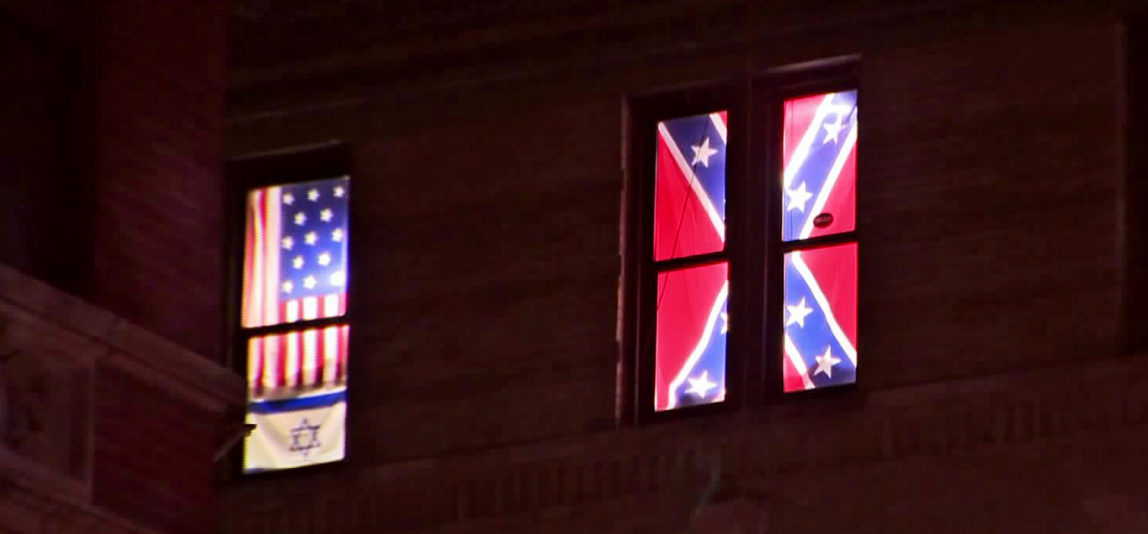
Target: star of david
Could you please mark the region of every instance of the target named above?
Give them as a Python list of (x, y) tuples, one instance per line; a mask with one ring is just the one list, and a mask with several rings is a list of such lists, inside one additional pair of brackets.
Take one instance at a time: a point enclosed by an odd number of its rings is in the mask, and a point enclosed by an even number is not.
[[(317, 434), (320, 427), (319, 423), (311, 425), (305, 417), (296, 428), (290, 429), (292, 442), (288, 450), (301, 452), (304, 457), (308, 456), (310, 450), (321, 447)], [(302, 438), (306, 438), (306, 442), (300, 443)]]

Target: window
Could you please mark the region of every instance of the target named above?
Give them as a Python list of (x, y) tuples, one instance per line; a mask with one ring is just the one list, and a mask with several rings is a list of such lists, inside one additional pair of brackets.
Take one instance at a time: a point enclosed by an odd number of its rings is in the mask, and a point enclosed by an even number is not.
[(664, 418), (675, 412), (715, 410), (727, 405), (856, 383), (857, 359), (858, 250), (855, 207), (858, 93), (847, 70), (762, 78), (746, 90), (724, 85), (637, 98), (630, 107), (623, 299), (623, 375), (628, 413), (637, 420)]
[(654, 181), (653, 264), (656, 277), (654, 364), (654, 410), (663, 411), (687, 405), (722, 402), (725, 398), (726, 334), (728, 275), (725, 246), (725, 204), (727, 111), (717, 110), (713, 112), (663, 120), (657, 123), (657, 152)]
[[(259, 184), (242, 188), (243, 222), (239, 312), (235, 351), (242, 360), (248, 381), (247, 422), (256, 425), (245, 442), (242, 464), (245, 473), (301, 467), (338, 461), (345, 457), (346, 392), (349, 331), (347, 307), (350, 177), (332, 172), (303, 173), (296, 167), (293, 172), (259, 172)], [(284, 166), (265, 162), (247, 162), (243, 175)], [(300, 175), (309, 176), (308, 180), (292, 180)]]
[(781, 195), (781, 244), (773, 255), (781, 254), (783, 267), (782, 299), (784, 308), (782, 369), (785, 393), (855, 383), (857, 367), (857, 243), (854, 235), (857, 138), (857, 90), (818, 93), (785, 100), (783, 104)]

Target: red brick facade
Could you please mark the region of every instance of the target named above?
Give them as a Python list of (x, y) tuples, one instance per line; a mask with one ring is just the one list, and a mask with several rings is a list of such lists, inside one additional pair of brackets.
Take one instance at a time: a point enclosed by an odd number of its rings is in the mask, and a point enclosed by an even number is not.
[(241, 379), (220, 364), (223, 267), (222, 178), (227, 2), (44, 1), (6, 3), (0, 10), (4, 71), (11, 73), (0, 88), (11, 112), (0, 113), (5, 145), (0, 157), (4, 172), (0, 209), (5, 213), (0, 246), (0, 361), (0, 465), (0, 530), (7, 532), (157, 532), (192, 534), (218, 531), (214, 457), (233, 430), (244, 394)]
[(95, 143), (92, 166), (94, 276), (93, 299), (106, 307), (209, 356), (218, 356), (221, 275), (222, 195), (221, 171), (226, 25), (229, 2), (114, 2), (102, 2), (93, 9), (91, 46), (87, 49), (92, 75), (88, 97), (94, 100), (91, 136)]
[[(2, 261), (95, 302), (110, 312), (11, 297), (4, 314), (30, 325), (53, 321), (85, 334), (72, 345), (91, 375), (91, 457), (24, 455), (55, 470), (70, 509), (107, 519), (105, 529), (242, 534), (397, 532), (1096, 532), (1129, 533), (1148, 527), (1143, 451), (1148, 435), (1148, 359), (1126, 350), (1129, 273), (1127, 227), (1125, 4), (1066, 2), (1037, 9), (955, 1), (814, 6), (791, 2), (670, 0), (649, 6), (587, 0), (488, 3), (244, 1), (238, 3), (102, 2), (85, 2), (83, 20), (61, 22), (31, 4), (18, 8), (23, 30), (56, 47), (28, 46), (3, 57), (44, 93), (2, 86), (34, 111), (3, 116), (5, 129), (29, 128), (32, 151), (0, 151), (33, 210), (7, 199)], [(619, 301), (629, 96), (716, 80), (748, 82), (761, 73), (843, 55), (856, 58), (864, 110), (859, 155), (861, 385), (858, 395), (770, 404), (750, 398), (722, 414), (647, 426), (623, 425), (618, 416)], [(353, 158), (349, 459), (320, 469), (223, 480), (221, 507), (213, 503), (212, 462), (236, 380), (142, 329), (116, 330), (119, 315), (210, 358), (220, 354), (225, 283), (224, 181), (218, 172), (225, 152), (236, 157), (335, 140), (347, 142)], [(45, 199), (72, 187), (71, 172), (81, 175), (70, 221), (53, 241)], [(29, 500), (14, 508), (0, 499), (0, 525), (27, 532), (53, 509)], [(234, 51), (227, 73), (223, 62), (228, 14)], [(3, 295), (16, 293), (23, 279), (12, 274)]]
[[(1110, 509), (1148, 505), (1127, 470), (1097, 465), (1099, 450), (1141, 468), (1130, 443), (1143, 443), (1142, 361), (1122, 352), (1122, 238), (1124, 51), (1120, 6), (1034, 10), (953, 3), (826, 9), (730, 1), (619, 8), (587, 3), (475, 7), (457, 19), (434, 7), (387, 12), (397, 31), (383, 34), (333, 23), (345, 42), (363, 41), (356, 52), (327, 57), (329, 28), (310, 34), (301, 19), (283, 23), (297, 40), (273, 62), (273, 40), (236, 37), (229, 148), (236, 156), (337, 138), (349, 143), (354, 154), (353, 331), (349, 461), (317, 472), (245, 481), (226, 491), (225, 530), (234, 534), (298, 529), (320, 533), (370, 530), (669, 532), (686, 528), (711, 472), (721, 473), (710, 502), (736, 516), (744, 532), (923, 530), (1000, 532), (1034, 526), (1045, 532), (1116, 529)], [(860, 396), (768, 406), (751, 399), (729, 414), (639, 428), (617, 427), (618, 304), (626, 97), (688, 83), (752, 77), (754, 72), (856, 54), (864, 109), (860, 161), (862, 383)]]

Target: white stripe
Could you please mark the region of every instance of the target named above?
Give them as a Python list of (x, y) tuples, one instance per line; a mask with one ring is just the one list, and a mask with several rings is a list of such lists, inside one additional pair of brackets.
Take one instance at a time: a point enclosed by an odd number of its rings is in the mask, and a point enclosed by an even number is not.
[(808, 156), (810, 148), (820, 130), (820, 126), (825, 117), (831, 110), (834, 93), (829, 93), (822, 99), (808, 128), (804, 133), (788, 163), (785, 167), (783, 175), (783, 186), (788, 189), (794, 177), (800, 169)]
[(339, 340), (339, 327), (332, 326), (324, 329), (323, 334), (324, 349), (322, 354), (324, 367), (324, 379), (327, 383), (334, 384), (338, 378), (334, 374), (337, 363)]
[(324, 297), (323, 304), (323, 317), (335, 317), (339, 315), (339, 303), (340, 295), (336, 294), (329, 294)]
[(829, 328), (855, 367), (857, 363), (857, 352), (837, 322), (828, 301), (808, 267), (801, 258), (801, 251), (791, 252), (793, 264), (795, 268), (805, 281), (810, 289), (813, 296), (823, 311)]
[(298, 299), (293, 299), (285, 302), (285, 316), (284, 318), (286, 322), (294, 322), (299, 320), (299, 303)]
[(723, 285), (721, 290), (711, 309), (706, 323), (706, 327), (701, 338), (679, 373), (671, 383), (668, 392), (669, 396), (667, 409), (673, 409), (676, 403), (676, 398), (673, 394), (678, 387), (687, 379), (706, 348), (712, 335), (715, 325), (728, 294), (728, 280)]
[(721, 117), (720, 113), (711, 113), (709, 116), (714, 127), (721, 139), (724, 145), (727, 143), (727, 126)]
[(784, 340), (785, 347), (784, 351), (789, 360), (794, 366), (803, 382), (805, 389), (814, 389), (815, 386), (808, 374), (808, 370), (801, 354), (789, 336), (785, 333)]
[(285, 335), (287, 342), (287, 347), (286, 354), (287, 360), (285, 377), (286, 381), (285, 387), (294, 386), (297, 382), (301, 366), (300, 355), (300, 337), (297, 332), (292, 332)]
[(304, 385), (309, 386), (317, 385), (318, 383), (315, 379), (315, 373), (318, 367), (320, 355), (319, 352), (319, 332), (315, 329), (309, 329), (302, 332), (303, 342), (302, 364), (303, 380)]
[(852, 152), (857, 140), (857, 127), (856, 114), (849, 124), (849, 132), (829, 174), (825, 183), (823, 183), (817, 199), (812, 209), (808, 214), (800, 235), (800, 239), (807, 239), (812, 232), (814, 220), (824, 207), (830, 193), (833, 189), (845, 164)]
[(312, 320), (318, 318), (319, 302), (317, 297), (305, 297), (302, 299), (303, 311), (303, 320)]
[(659, 132), (691, 188), (694, 192), (707, 215), (722, 241), (725, 241), (724, 233), (725, 231), (724, 222), (718, 213), (704, 188), (683, 156), (663, 123), (658, 123)]

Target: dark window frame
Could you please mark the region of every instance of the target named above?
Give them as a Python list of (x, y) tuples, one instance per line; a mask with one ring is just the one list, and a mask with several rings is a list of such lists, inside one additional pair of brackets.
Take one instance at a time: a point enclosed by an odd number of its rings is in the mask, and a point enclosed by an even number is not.
[[(852, 396), (861, 384), (861, 366), (857, 367), (855, 383), (798, 392), (784, 392), (782, 375), (784, 334), (784, 319), (783, 260), (786, 253), (801, 250), (810, 250), (851, 243), (858, 245), (858, 279), (860, 283), (861, 247), (860, 233), (861, 214), (859, 209), (855, 210), (855, 225), (852, 231), (786, 242), (782, 238), (782, 222), (784, 195), (781, 178), (783, 171), (782, 144), (780, 140), (784, 116), (783, 108), (785, 101), (804, 96), (837, 91), (857, 90), (859, 108), (862, 97), (855, 63), (826, 69), (815, 69), (782, 74), (757, 80), (754, 94), (768, 104), (757, 118), (768, 127), (768, 134), (758, 134), (756, 147), (765, 155), (760, 159), (756, 182), (766, 189), (765, 227), (768, 233), (765, 252), (765, 273), (763, 330), (765, 334), (765, 345), (758, 360), (763, 362), (764, 398), (769, 402), (812, 397), (829, 397)], [(863, 178), (860, 169), (860, 152), (857, 153), (858, 170), (855, 191), (855, 207), (860, 205)], [(858, 144), (862, 138), (863, 122), (858, 123)], [(861, 313), (858, 309), (858, 330), (861, 330)], [(861, 287), (859, 282), (857, 299), (859, 308)], [(859, 338), (856, 349), (861, 353)]]
[[(322, 144), (275, 152), (262, 153), (234, 158), (225, 164), (226, 240), (228, 253), (225, 277), (225, 337), (227, 341), (225, 363), (247, 381), (247, 346), (251, 338), (327, 326), (353, 324), (353, 307), (349, 284), (346, 312), (343, 316), (290, 322), (254, 327), (244, 327), (241, 322), (247, 193), (258, 188), (348, 176), (353, 177), (350, 146), (339, 142), (331, 142)], [(244, 446), (242, 439), (229, 453), (225, 461), (224, 474), (230, 481), (237, 482), (341, 468), (348, 462), (350, 448), (342, 460), (300, 467), (246, 473), (243, 469)], [(348, 200), (348, 235), (354, 225), (354, 194)], [(347, 271), (350, 278), (355, 240), (347, 242)], [(345, 439), (349, 443), (351, 431), (351, 415), (348, 409)], [(352, 373), (347, 367), (348, 383)], [(348, 356), (348, 366), (353, 359)]]
[[(861, 213), (858, 208), (855, 228), (851, 232), (791, 242), (781, 241), (782, 106), (787, 99), (823, 92), (856, 89), (861, 100), (856, 62), (848, 62), (765, 74), (750, 80), (738, 80), (683, 88), (628, 98), (626, 119), (623, 210), (623, 248), (620, 311), (621, 315), (620, 422), (638, 424), (733, 411), (764, 403), (777, 403), (796, 398), (855, 396), (861, 379), (850, 385), (787, 393), (782, 392), (783, 323), (782, 262), (784, 253), (850, 242), (860, 244)], [(727, 395), (723, 402), (655, 412), (653, 392), (654, 343), (656, 314), (651, 299), (655, 298), (657, 275), (665, 270), (716, 263), (728, 261), (730, 326), (727, 339), (726, 372)], [(726, 244), (721, 252), (658, 262), (653, 259), (653, 193), (657, 121), (727, 109), (728, 136), (726, 166)], [(858, 190), (863, 179), (858, 171)], [(862, 329), (860, 309), (858, 329)]]
[[(744, 129), (733, 124), (746, 118), (745, 111), (738, 106), (745, 102), (744, 89), (731, 82), (638, 97), (629, 102), (628, 115), (625, 210), (623, 269), (623, 352), (625, 356), (622, 368), (623, 392), (623, 419), (640, 422), (678, 418), (685, 414), (722, 412), (730, 405), (740, 402), (738, 388), (728, 388), (725, 402), (659, 412), (654, 409), (654, 375), (651, 370), (654, 364), (656, 285), (658, 273), (728, 261), (730, 290), (729, 313), (733, 317), (736, 303), (734, 286), (740, 278), (734, 267), (734, 258), (741, 254), (730, 235), (740, 231), (742, 225), (735, 222), (742, 211), (736, 200), (744, 197), (737, 189), (741, 184), (729, 178), (744, 173), (742, 166), (745, 141), (731, 135), (727, 144), (726, 171), (726, 243), (723, 251), (655, 262), (653, 252), (654, 171), (657, 142), (657, 123), (662, 120), (723, 110), (728, 111), (729, 131)], [(726, 384), (740, 383), (742, 370), (727, 349)]]

